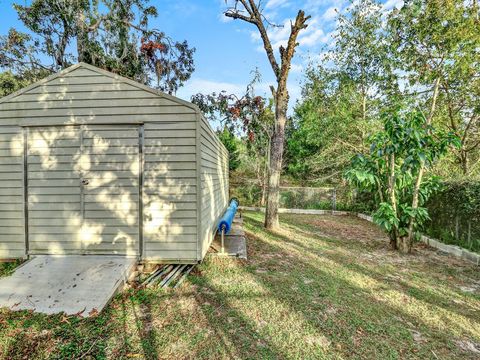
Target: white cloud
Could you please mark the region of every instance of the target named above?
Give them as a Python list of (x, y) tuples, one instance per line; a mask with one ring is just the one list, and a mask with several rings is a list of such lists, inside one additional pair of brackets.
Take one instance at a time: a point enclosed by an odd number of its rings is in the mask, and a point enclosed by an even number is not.
[(269, 0), (266, 5), (265, 7), (266, 9), (270, 9), (282, 7), (285, 7), (289, 5), (289, 0)]
[(291, 70), (289, 70), (293, 73), (300, 73), (302, 72), (304, 68), (303, 69), (303, 65), (299, 64), (292, 63), (291, 66)]
[(300, 46), (305, 46), (309, 47), (317, 45), (320, 43), (322, 43), (326, 42), (325, 35), (322, 29), (317, 29), (312, 32), (306, 35), (299, 38), (299, 42)]
[(338, 8), (334, 6), (328, 8), (325, 12), (322, 17), (326, 20), (331, 20), (335, 19), (338, 13)]
[(400, 9), (404, 5), (404, 1), (402, 0), (388, 0), (383, 6), (384, 9), (387, 10), (391, 10), (394, 8)]

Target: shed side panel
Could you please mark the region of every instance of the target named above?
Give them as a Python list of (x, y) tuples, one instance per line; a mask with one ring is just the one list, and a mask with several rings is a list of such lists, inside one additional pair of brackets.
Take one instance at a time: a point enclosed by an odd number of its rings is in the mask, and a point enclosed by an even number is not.
[(197, 212), (196, 201), (197, 193), (196, 176), (195, 139), (196, 135), (195, 126), (196, 116), (192, 114), (189, 121), (178, 122), (150, 123), (145, 123), (144, 162), (144, 186), (143, 190), (144, 220), (143, 234), (144, 240), (144, 259), (168, 262), (169, 261), (195, 262), (197, 258), (197, 226), (196, 222)]
[(200, 120), (201, 126), (200, 146), (201, 152), (201, 175), (201, 203), (200, 207), (201, 215), (201, 230), (200, 234), (201, 238), (201, 253), (203, 259), (213, 239), (218, 221), (223, 214), (228, 204), (229, 190), (228, 167), (228, 152), (209, 125), (206, 119), (202, 116)]
[(24, 146), (22, 129), (18, 127), (1, 126), (0, 129), (0, 259), (5, 258), (16, 258), (25, 256), (24, 204), (23, 191), (23, 150)]

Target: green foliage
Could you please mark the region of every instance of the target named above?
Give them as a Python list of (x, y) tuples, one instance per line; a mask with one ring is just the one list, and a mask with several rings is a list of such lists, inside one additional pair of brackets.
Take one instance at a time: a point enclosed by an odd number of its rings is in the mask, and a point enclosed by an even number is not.
[[(438, 172), (458, 178), (468, 176), (474, 177), (480, 173), (480, 133), (478, 129), (480, 122), (480, 109), (478, 105), (480, 94), (480, 69), (478, 61), (480, 54), (480, 32), (479, 9), (475, 1), (449, 0), (426, 1), (422, 0), (410, 0), (399, 10), (394, 11), (389, 15), (386, 29), (394, 66), (401, 75), (405, 89), (404, 96), (410, 97), (419, 107), (432, 109), (433, 121), (438, 126), (455, 133), (461, 139), (461, 147), (451, 147), (451, 155), (449, 160), (454, 159), (452, 171), (444, 171), (439, 167)], [(437, 104), (432, 103), (437, 79), (439, 82)]]
[(11, 71), (17, 76), (27, 79), (31, 82), (39, 79), (27, 75), (46, 75), (60, 70), (69, 66), (73, 63), (83, 61), (158, 88), (163, 91), (173, 93), (188, 79), (194, 70), (193, 59), (194, 49), (189, 47), (187, 42), (179, 42), (175, 41), (159, 30), (149, 28), (149, 21), (158, 15), (156, 6), (150, 6), (146, 0), (111, 0), (89, 1), (34, 0), (27, 5), (14, 4), (14, 7), (27, 32), (21, 32), (13, 28), (5, 35), (0, 37), (0, 67)]
[(338, 17), (334, 47), (323, 56), (318, 64), (314, 62), (306, 72), (306, 78), (302, 91), (302, 101), (296, 106), (293, 121), (287, 133), (287, 171), (292, 175), (304, 181), (323, 184), (340, 182), (342, 173), (355, 153), (363, 153), (367, 151), (367, 135), (379, 127), (378, 111), (379, 105), (384, 100), (383, 85), (386, 72), (387, 56), (381, 19), (382, 15), (380, 6), (373, 1), (363, 0), (349, 6), (346, 12)]
[(466, 181), (462, 182), (450, 182), (444, 183), (441, 190), (431, 196), (426, 205), (432, 218), (427, 223), (425, 229), (426, 234), (442, 241), (446, 243), (453, 244), (475, 251), (480, 252), (480, 182), (472, 181)]
[(370, 137), (370, 152), (366, 155), (357, 155), (352, 161), (351, 167), (345, 173), (346, 178), (358, 189), (373, 193), (375, 201), (375, 210), (373, 215), (375, 222), (387, 231), (394, 242), (409, 235), (409, 222), (414, 218), (414, 231), (419, 230), (429, 218), (427, 210), (424, 206), (429, 197), (440, 188), (439, 178), (435, 176), (428, 176), (424, 178), (419, 187), (419, 207), (413, 207), (412, 201), (419, 172), (424, 168), (429, 169), (446, 153), (450, 145), (458, 146), (459, 140), (454, 134), (441, 131), (428, 124), (422, 113), (397, 111), (385, 113), (383, 117), (384, 129)]
[(239, 144), (238, 146), (239, 141), (226, 127), (222, 131), (218, 131), (217, 134), (219, 138), (228, 150), (229, 154), (229, 170), (232, 171), (236, 170), (240, 166), (239, 148)]
[(27, 85), (28, 85), (28, 81), (20, 77), (16, 76), (10, 71), (5, 71), (7, 72), (0, 73), (0, 98), (16, 91), (22, 88)]

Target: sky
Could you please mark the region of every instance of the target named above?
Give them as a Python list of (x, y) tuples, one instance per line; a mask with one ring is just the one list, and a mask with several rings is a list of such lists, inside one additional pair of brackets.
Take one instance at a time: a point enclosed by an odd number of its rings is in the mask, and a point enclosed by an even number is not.
[[(223, 14), (227, 7), (225, 0), (150, 0), (151, 4), (157, 7), (159, 16), (151, 21), (151, 26), (164, 32), (175, 40), (187, 40), (190, 45), (197, 49), (194, 58), (196, 69), (191, 78), (177, 93), (178, 97), (189, 100), (192, 94), (218, 92), (224, 90), (230, 93), (243, 94), (252, 77), (252, 72), (258, 67), (263, 79), (255, 88), (257, 95), (270, 96), (269, 85), (275, 84), (274, 77), (257, 31), (254, 25), (238, 20), (228, 19)], [(301, 85), (304, 71), (308, 64), (327, 48), (332, 46), (336, 19), (338, 12), (344, 12), (349, 3), (349, 0), (261, 0), (265, 15), (271, 23), (286, 25), (282, 27), (270, 27), (268, 31), (274, 49), (287, 42), (291, 21), (293, 21), (299, 9), (303, 9), (311, 17), (308, 28), (302, 31), (299, 37), (299, 45), (293, 62), (289, 81), (290, 103), (290, 111), (301, 95)], [(12, 7), (15, 2), (20, 4), (29, 3), (29, 0), (0, 0), (0, 34), (5, 34), (11, 26), (22, 29), (21, 23)], [(386, 11), (403, 4), (403, 0), (385, 0), (382, 5)]]

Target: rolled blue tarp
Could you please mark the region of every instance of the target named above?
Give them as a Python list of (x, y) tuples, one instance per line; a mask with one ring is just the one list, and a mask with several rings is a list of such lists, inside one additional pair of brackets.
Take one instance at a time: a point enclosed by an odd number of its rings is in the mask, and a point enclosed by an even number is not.
[(218, 226), (218, 231), (221, 232), (223, 231), (221, 230), (225, 230), (225, 234), (226, 234), (231, 230), (232, 224), (234, 217), (239, 205), (238, 200), (234, 199), (232, 199), (228, 207), (223, 216), (220, 220)]

